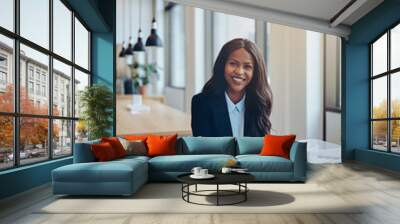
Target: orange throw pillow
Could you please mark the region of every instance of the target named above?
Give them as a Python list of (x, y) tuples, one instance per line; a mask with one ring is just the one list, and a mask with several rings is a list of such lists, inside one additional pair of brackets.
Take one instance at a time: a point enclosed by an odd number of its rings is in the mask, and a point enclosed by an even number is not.
[(103, 137), (101, 140), (101, 142), (106, 142), (110, 143), (110, 144), (114, 150), (115, 154), (117, 157), (118, 158), (125, 157), (126, 155), (126, 151), (123, 146), (120, 142), (118, 138), (116, 137)]
[(122, 137), (127, 140), (134, 141), (140, 140), (144, 142), (145, 142), (148, 136), (134, 135), (127, 135)]
[(146, 141), (148, 149), (148, 156), (155, 157), (153, 156), (170, 155), (175, 155), (176, 153), (176, 148), (177, 134), (170, 136), (148, 136)]
[(266, 135), (265, 134), (263, 147), (260, 153), (260, 155), (265, 156), (278, 156), (290, 159), (290, 149), (295, 140), (296, 136), (297, 135), (278, 136), (270, 135)]
[(103, 142), (103, 143), (96, 144), (92, 144), (91, 147), (91, 149), (96, 159), (96, 160), (101, 162), (103, 161), (107, 161), (112, 160), (117, 158), (117, 155), (116, 157), (115, 152), (111, 144), (107, 142)]

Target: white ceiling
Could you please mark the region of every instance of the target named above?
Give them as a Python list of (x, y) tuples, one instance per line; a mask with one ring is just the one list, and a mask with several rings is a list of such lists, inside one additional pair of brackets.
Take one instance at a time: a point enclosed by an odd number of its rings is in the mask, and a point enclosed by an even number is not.
[(249, 5), (253, 6), (258, 7), (273, 9), (284, 12), (321, 19), (329, 21), (332, 17), (350, 2), (352, 0), (252, 0), (248, 1), (238, 0), (226, 0), (226, 1)]
[(246, 0), (248, 1), (240, 0), (173, 0), (171, 1), (197, 7), (247, 17), (263, 20), (274, 23), (325, 33), (346, 37), (351, 33), (350, 26), (382, 2), (384, 0), (355, 0), (350, 7), (341, 14), (336, 21), (331, 21), (340, 10), (344, 8), (352, 0)]

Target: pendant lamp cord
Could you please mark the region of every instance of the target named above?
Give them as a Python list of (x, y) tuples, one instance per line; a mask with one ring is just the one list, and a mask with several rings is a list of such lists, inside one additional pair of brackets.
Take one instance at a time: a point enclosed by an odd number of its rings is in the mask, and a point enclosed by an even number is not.
[(128, 0), (129, 2), (129, 36), (131, 36), (131, 27), (132, 23), (131, 25), (132, 18), (131, 16), (132, 12), (131, 14), (132, 4), (132, 0)]
[(152, 2), (152, 13), (153, 19), (155, 19), (156, 13), (156, 1), (154, 0)]
[(123, 38), (125, 38), (125, 26), (124, 28), (125, 22), (125, 0), (123, 0), (122, 3), (122, 10), (123, 8), (122, 15), (122, 20), (123, 28), (122, 32), (123, 34)]
[(138, 12), (139, 16), (139, 32), (141, 32), (141, 0), (139, 0), (139, 14)]

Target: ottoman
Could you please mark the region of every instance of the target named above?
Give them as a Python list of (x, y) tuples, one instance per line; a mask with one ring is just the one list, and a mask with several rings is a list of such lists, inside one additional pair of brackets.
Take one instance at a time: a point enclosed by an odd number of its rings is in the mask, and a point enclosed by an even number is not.
[(148, 165), (146, 159), (140, 159), (128, 158), (126, 159), (104, 162), (76, 163), (60, 167), (52, 171), (53, 187), (53, 193), (56, 194), (81, 195), (131, 195), (137, 191), (141, 186), (147, 182), (148, 178)]

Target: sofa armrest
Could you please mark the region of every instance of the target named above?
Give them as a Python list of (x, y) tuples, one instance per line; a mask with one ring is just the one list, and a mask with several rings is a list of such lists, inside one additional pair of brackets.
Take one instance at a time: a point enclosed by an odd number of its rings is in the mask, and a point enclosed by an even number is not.
[(293, 177), (295, 181), (305, 181), (306, 179), (307, 165), (307, 143), (305, 142), (294, 142), (291, 148), (290, 153), (290, 159), (293, 163), (294, 169), (293, 173)]
[(99, 140), (95, 140), (93, 141), (78, 143), (74, 143), (73, 163), (78, 163), (95, 162), (96, 160), (91, 150), (91, 146), (92, 144), (96, 144), (100, 142)]

